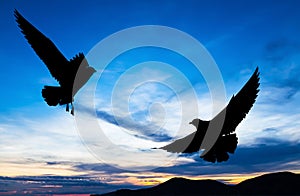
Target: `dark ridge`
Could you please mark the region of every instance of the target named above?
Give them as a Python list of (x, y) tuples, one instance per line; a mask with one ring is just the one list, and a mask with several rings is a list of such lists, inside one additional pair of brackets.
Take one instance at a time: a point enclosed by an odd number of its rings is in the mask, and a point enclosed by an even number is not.
[(300, 195), (300, 174), (296, 174), (289, 172), (280, 172), (278, 173), (268, 174), (246, 180), (236, 185), (236, 189), (239, 190), (240, 193), (244, 194), (253, 195), (257, 194), (272, 195)]
[(141, 195), (145, 196), (156, 195), (200, 195), (300, 195), (300, 174), (296, 174), (289, 172), (280, 172), (276, 173), (267, 174), (250, 179), (244, 181), (236, 185), (227, 185), (217, 181), (213, 180), (191, 180), (183, 178), (173, 178), (159, 185), (149, 188), (135, 190), (125, 189), (121, 189), (114, 192), (103, 194), (100, 196), (136, 196)]

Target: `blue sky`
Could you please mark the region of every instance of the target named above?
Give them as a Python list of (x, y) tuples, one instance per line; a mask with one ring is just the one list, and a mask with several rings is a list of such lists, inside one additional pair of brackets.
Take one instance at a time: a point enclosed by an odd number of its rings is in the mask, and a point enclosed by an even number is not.
[[(0, 1), (1, 46), (0, 85), (2, 91), (0, 106), (0, 176), (42, 176), (47, 175), (76, 177), (81, 176), (107, 184), (100, 192), (125, 187), (152, 185), (174, 176), (197, 178), (206, 177), (231, 182), (261, 173), (287, 170), (300, 173), (299, 97), (300, 49), (299, 1), (285, 1), (181, 1), (177, 0), (167, 1), (128, 0), (124, 1), (86, 1)], [(177, 29), (192, 36), (204, 46), (214, 59), (222, 76), (227, 96), (226, 101), (243, 86), (258, 65), (261, 75), (261, 89), (256, 103), (247, 117), (237, 128), (239, 143), (236, 153), (226, 163), (216, 164), (205, 163), (199, 157), (199, 153), (184, 156), (146, 150), (166, 143), (195, 130), (187, 123), (195, 117), (206, 119), (213, 117), (212, 101), (209, 89), (203, 77), (186, 58), (173, 51), (152, 47), (143, 47), (127, 51), (114, 59), (104, 70), (100, 80), (95, 75), (86, 87), (76, 95), (75, 99), (82, 114), (91, 113), (91, 108), (85, 107), (85, 92), (90, 91), (89, 86), (97, 85), (95, 93), (95, 109), (98, 122), (109, 140), (124, 151), (128, 150), (139, 157), (139, 160), (130, 159), (105, 150), (107, 146), (100, 146), (101, 152), (89, 149), (74, 117), (64, 111), (64, 107), (50, 107), (42, 100), (41, 91), (44, 85), (57, 85), (56, 81), (51, 77), (46, 67), (30, 47), (17, 26), (12, 13), (15, 8), (28, 20), (53, 41), (65, 56), (69, 59), (80, 51), (87, 55), (100, 41), (114, 33), (127, 28), (143, 25), (161, 25)], [(146, 164), (147, 156), (153, 159)], [(132, 87), (137, 84), (141, 84), (136, 88)], [(189, 52), (192, 48), (184, 48)], [(192, 93), (196, 91), (196, 99)]]

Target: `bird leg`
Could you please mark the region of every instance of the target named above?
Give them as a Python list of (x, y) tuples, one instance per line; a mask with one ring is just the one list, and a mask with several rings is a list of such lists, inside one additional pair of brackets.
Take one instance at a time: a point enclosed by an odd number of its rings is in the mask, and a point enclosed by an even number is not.
[(67, 104), (66, 107), (66, 111), (69, 112), (69, 104)]
[(71, 110), (71, 114), (74, 115), (74, 106), (72, 102), (71, 103), (72, 109)]

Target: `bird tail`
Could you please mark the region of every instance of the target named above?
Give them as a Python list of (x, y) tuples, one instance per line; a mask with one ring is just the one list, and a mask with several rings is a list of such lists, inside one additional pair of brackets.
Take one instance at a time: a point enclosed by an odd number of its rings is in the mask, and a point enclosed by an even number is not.
[(62, 95), (62, 91), (61, 87), (51, 86), (44, 86), (44, 88), (42, 90), (42, 95), (44, 99), (49, 106), (56, 106), (60, 102)]
[(215, 163), (216, 161), (218, 162), (227, 161), (229, 158), (228, 152), (229, 153), (233, 154), (237, 146), (238, 140), (238, 139), (236, 136), (236, 134), (231, 134), (229, 135), (221, 136), (217, 141), (215, 144), (205, 155), (201, 156), (204, 160)]

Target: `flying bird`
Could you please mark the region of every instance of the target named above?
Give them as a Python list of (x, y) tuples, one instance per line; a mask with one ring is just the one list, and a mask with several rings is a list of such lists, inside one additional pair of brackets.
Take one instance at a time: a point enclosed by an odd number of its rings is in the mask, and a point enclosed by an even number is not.
[[(229, 158), (228, 152), (229, 153), (233, 154), (237, 147), (238, 139), (235, 132), (236, 128), (239, 124), (246, 116), (252, 107), (256, 100), (259, 90), (259, 73), (257, 67), (254, 73), (240, 91), (235, 95), (233, 95), (227, 106), (210, 121), (206, 121), (199, 119), (194, 119), (190, 124), (194, 125), (197, 129), (196, 131), (183, 138), (177, 140), (165, 146), (160, 148), (169, 152), (176, 153), (191, 153), (199, 151), (200, 148), (205, 150), (206, 146), (201, 146), (208, 129), (210, 131), (216, 131), (208, 128), (221, 127), (220, 133), (216, 141), (212, 147), (205, 154), (200, 156), (203, 160), (214, 163), (217, 162), (227, 161)], [(223, 123), (223, 126), (217, 126)]]
[(79, 90), (89, 79), (96, 71), (93, 67), (89, 66), (89, 65), (83, 53), (76, 54), (72, 59), (68, 60), (63, 55), (58, 49), (52, 41), (43, 34), (29, 22), (16, 10), (14, 10), (14, 15), (19, 27), (27, 40), (35, 52), (48, 68), (51, 74), (58, 82), (60, 86), (47, 86), (46, 84), (42, 90), (42, 96), (46, 102), (49, 106), (66, 105), (66, 111), (69, 111), (69, 103), (72, 107), (71, 114), (74, 115), (74, 108), (73, 103), (75, 95)]

